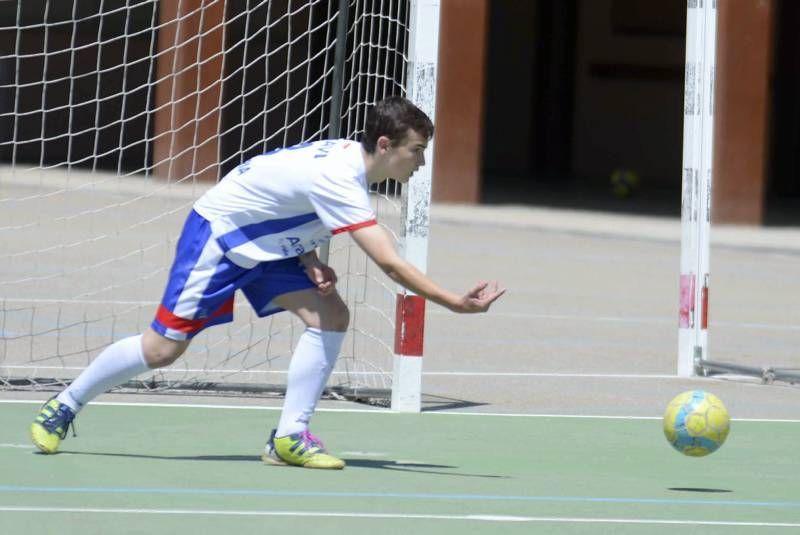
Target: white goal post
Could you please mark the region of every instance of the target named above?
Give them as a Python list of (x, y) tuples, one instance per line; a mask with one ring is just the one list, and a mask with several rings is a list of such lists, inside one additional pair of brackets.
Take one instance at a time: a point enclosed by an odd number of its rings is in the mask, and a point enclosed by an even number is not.
[(708, 312), (710, 243), (714, 134), (714, 95), (716, 48), (717, 0), (688, 0), (687, 7), (684, 107), (683, 170), (682, 185), (679, 313), (678, 376), (691, 376), (699, 373), (701, 361), (708, 359)]
[[(403, 412), (417, 412), (421, 410), (421, 391), (423, 340), (425, 313), (425, 301), (404, 288), (398, 288), (393, 372), (392, 408)], [(435, 117), (439, 21), (439, 0), (411, 0), (409, 53), (407, 85), (408, 97), (418, 105), (431, 119)], [(402, 218), (403, 231), (401, 246), (405, 258), (422, 272), (427, 272), (428, 236), (432, 181), (434, 140), (430, 140), (425, 152), (426, 165), (417, 171), (403, 193)]]
[[(183, 219), (193, 203), (220, 176), (249, 157), (282, 146), (337, 135), (357, 140), (362, 132), (367, 108), (385, 96), (404, 93), (434, 118), (439, 0), (102, 0), (19, 0), (0, 3), (0, 366), (0, 389), (59, 389), (71, 380), (110, 342), (147, 328), (158, 303)], [(329, 386), (329, 394), (392, 402), (397, 410), (420, 411), (421, 358), (414, 355), (422, 339), (408, 339), (409, 329), (422, 333), (424, 307), (416, 317), (399, 304), (407, 297), (344, 236), (331, 241), (330, 262), (340, 276), (339, 289), (351, 310), (351, 326)], [(201, 333), (180, 362), (128, 384), (128, 388), (281, 393), (291, 351), (303, 327), (286, 313), (259, 321), (242, 298), (236, 302), (235, 322)], [(425, 270), (432, 144), (425, 167), (406, 189), (390, 182), (371, 192), (380, 222), (391, 232), (409, 260)]]

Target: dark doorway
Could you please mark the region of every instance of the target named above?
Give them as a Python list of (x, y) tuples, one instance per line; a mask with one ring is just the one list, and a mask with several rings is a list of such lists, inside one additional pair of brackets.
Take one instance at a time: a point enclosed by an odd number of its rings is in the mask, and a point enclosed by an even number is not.
[(497, 0), (490, 2), (484, 148), (484, 180), (482, 190), (482, 201), (487, 203), (524, 202), (541, 197), (543, 188), (560, 189), (571, 175), (570, 164), (573, 94), (573, 83), (576, 23), (576, 0), (536, 0), (528, 3), (511, 0)]
[[(686, 3), (682, 1), (643, 4), (634, 0), (537, 0), (530, 2), (498, 0), (491, 2), (485, 114), (483, 203), (496, 204), (526, 204), (677, 216), (680, 210), (683, 84)], [(640, 180), (633, 196), (616, 197), (609, 182), (616, 169), (631, 169)]]
[(800, 20), (800, 3), (795, 0), (781, 0), (776, 3), (774, 36), (775, 40), (773, 76), (771, 82), (772, 107), (771, 112), (770, 145), (771, 154), (769, 160), (765, 223), (769, 225), (795, 225), (800, 223), (800, 103), (797, 98), (800, 93), (800, 36), (797, 31)]

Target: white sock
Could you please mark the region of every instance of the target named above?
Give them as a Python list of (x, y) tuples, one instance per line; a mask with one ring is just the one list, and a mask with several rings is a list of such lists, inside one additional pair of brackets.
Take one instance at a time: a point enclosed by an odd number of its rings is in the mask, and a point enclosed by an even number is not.
[(276, 434), (279, 437), (301, 432), (307, 430), (309, 421), (314, 411), (337, 359), (345, 336), (346, 332), (324, 331), (314, 328), (307, 328), (298, 341), (289, 366), (285, 401)]
[(119, 341), (106, 348), (91, 363), (68, 387), (57, 396), (57, 400), (73, 409), (76, 413), (87, 403), (100, 394), (148, 370), (142, 349), (142, 335), (137, 335)]

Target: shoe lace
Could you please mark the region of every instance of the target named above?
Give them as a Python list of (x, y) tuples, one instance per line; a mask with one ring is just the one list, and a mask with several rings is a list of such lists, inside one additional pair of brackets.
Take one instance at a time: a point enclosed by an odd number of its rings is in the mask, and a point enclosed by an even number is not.
[[(64, 434), (65, 436), (69, 429), (71, 429), (73, 438), (77, 437), (76, 424), (75, 426), (74, 417), (73, 419), (69, 421), (67, 425), (67, 429), (65, 429)], [(65, 437), (61, 437), (62, 439)]]
[[(77, 437), (76, 429), (74, 421), (75, 415), (62, 405), (54, 412), (52, 416), (46, 419), (42, 423), (43, 427), (49, 431), (58, 434), (59, 438), (63, 440), (70, 429), (72, 430), (73, 437)], [(57, 429), (61, 427), (60, 431)]]
[(321, 440), (310, 432), (309, 430), (304, 430), (306, 431), (301, 432), (301, 437), (305, 446), (308, 447), (316, 447), (323, 451), (325, 449), (323, 444)]

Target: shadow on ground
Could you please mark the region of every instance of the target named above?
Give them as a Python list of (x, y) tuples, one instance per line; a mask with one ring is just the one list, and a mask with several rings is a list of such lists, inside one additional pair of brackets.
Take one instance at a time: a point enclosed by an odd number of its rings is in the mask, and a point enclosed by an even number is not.
[[(400, 461), (385, 459), (357, 459), (349, 458), (345, 460), (347, 467), (403, 471), (459, 477), (496, 478), (508, 478), (509, 476), (501, 475), (462, 473), (450, 470), (457, 470), (458, 466), (434, 464), (412, 461)], [(57, 455), (95, 456), (134, 459), (167, 460), (172, 461), (205, 461), (238, 462), (262, 462), (260, 455), (235, 455), (231, 454), (174, 456), (122, 453), (75, 451), (61, 451)], [(45, 455), (39, 452), (34, 453), (38, 455)]]

